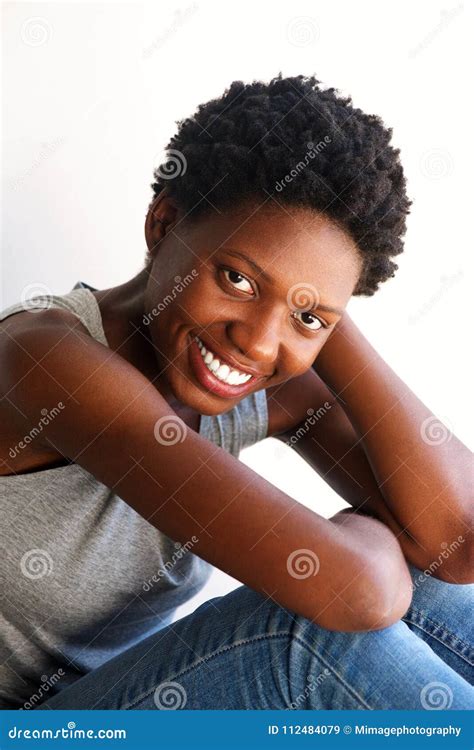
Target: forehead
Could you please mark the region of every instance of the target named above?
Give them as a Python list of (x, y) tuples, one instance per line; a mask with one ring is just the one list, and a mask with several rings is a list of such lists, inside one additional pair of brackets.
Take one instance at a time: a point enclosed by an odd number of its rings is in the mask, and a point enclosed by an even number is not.
[[(243, 253), (255, 261), (276, 284), (311, 283), (331, 302), (331, 296), (344, 304), (351, 295), (360, 274), (363, 262), (352, 238), (325, 215), (302, 208), (252, 205), (242, 207), (238, 210), (212, 214), (200, 220), (191, 228), (188, 240), (198, 255), (207, 262), (226, 257), (225, 249)], [(245, 263), (234, 259), (234, 263)], [(251, 274), (255, 278), (256, 272)]]

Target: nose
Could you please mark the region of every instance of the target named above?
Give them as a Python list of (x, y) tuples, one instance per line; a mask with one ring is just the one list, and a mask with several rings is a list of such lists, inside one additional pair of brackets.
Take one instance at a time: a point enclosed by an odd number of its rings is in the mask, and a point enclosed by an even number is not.
[(281, 315), (274, 308), (267, 311), (259, 310), (258, 315), (254, 313), (248, 318), (231, 322), (227, 326), (227, 336), (234, 346), (239, 349), (249, 365), (260, 365), (266, 374), (271, 374), (277, 361), (281, 342)]

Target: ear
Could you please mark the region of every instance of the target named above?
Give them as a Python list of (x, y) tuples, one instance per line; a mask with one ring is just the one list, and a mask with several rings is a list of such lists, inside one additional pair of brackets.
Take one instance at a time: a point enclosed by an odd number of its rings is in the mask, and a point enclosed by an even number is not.
[(162, 239), (175, 223), (177, 218), (178, 209), (167, 193), (165, 187), (156, 197), (151, 204), (148, 211), (144, 227), (149, 256), (153, 258), (156, 252), (157, 247)]

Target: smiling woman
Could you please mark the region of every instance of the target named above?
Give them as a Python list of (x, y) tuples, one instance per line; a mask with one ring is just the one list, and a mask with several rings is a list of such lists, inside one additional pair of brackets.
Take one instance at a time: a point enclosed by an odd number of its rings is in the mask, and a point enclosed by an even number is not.
[[(166, 397), (175, 398), (202, 413), (217, 414), (232, 408), (237, 399), (255, 390), (280, 384), (308, 370), (343, 311), (359, 278), (362, 263), (353, 240), (329, 218), (308, 209), (288, 207), (283, 211), (276, 206), (251, 202), (220, 214), (216, 212), (190, 223), (180, 213), (165, 189), (154, 201), (147, 218), (146, 237), (154, 263), (150, 265), (145, 297), (145, 309), (152, 308), (168, 295), (177, 275), (183, 277), (194, 271), (196, 279), (179, 294), (178, 305), (166, 308), (161, 315), (150, 323), (148, 332), (154, 348), (161, 360), (160, 392)], [(204, 343), (206, 351), (214, 354), (205, 383), (195, 378), (203, 371), (193, 343), (195, 337)], [(252, 375), (244, 386), (221, 385), (230, 372), (219, 368), (224, 363), (241, 373)], [(173, 361), (175, 366), (167, 368), (166, 361)]]
[[(472, 547), (468, 537), (469, 487), (456, 474), (467, 466), (467, 450), (454, 436), (435, 461), (419, 431), (431, 414), (381, 360), (344, 312), (351, 295), (371, 295), (396, 271), (409, 206), (399, 154), (390, 144), (391, 132), (377, 116), (365, 114), (333, 89), (322, 89), (314, 77), (277, 78), (267, 83), (234, 82), (222, 97), (201, 105), (195, 115), (181, 122), (168, 147), (168, 160), (157, 168), (145, 224), (146, 266), (125, 284), (100, 291), (80, 282), (71, 292), (14, 305), (0, 313), (0, 385), (2, 419), (0, 488), (4, 590), (0, 700), (4, 708), (79, 709), (166, 709), (170, 684), (183, 709), (291, 708), (324, 663), (325, 678), (299, 708), (411, 709), (425, 706), (427, 685), (443, 683), (452, 709), (474, 708), (473, 674), (469, 663)], [(241, 449), (273, 435), (292, 445), (352, 507), (327, 520), (297, 502), (237, 460)], [(244, 585), (170, 625), (174, 610), (204, 585), (213, 565), (230, 574)], [(443, 541), (459, 540), (433, 571), (430, 565)], [(412, 493), (413, 472), (424, 477), (424, 488)], [(38, 424), (38, 415), (58, 404), (53, 417)], [(413, 587), (421, 568), (429, 568), (423, 584)], [(45, 675), (60, 675), (44, 688)]]

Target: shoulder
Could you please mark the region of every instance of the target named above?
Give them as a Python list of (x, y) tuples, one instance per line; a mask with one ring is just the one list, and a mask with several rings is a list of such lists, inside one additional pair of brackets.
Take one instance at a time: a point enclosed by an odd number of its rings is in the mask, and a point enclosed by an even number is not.
[(333, 403), (335, 399), (332, 393), (317, 374), (314, 369), (310, 368), (305, 373), (282, 384), (271, 387), (266, 390), (268, 417), (268, 424), (267, 437), (283, 438), (286, 433), (301, 423), (307, 418), (309, 408), (315, 411), (326, 402)]
[[(61, 456), (72, 458), (103, 482), (102, 467), (99, 458), (103, 458), (105, 469), (113, 471), (114, 481), (120, 481), (120, 463), (116, 460), (120, 453), (122, 464), (128, 458), (129, 443), (124, 436), (133, 434), (130, 445), (143, 428), (153, 431), (157, 417), (169, 412), (168, 406), (155, 387), (141, 372), (119, 355), (97, 341), (86, 331), (72, 330), (66, 322), (34, 323), (25, 322), (21, 327), (5, 336), (0, 348), (0, 356), (6, 355), (6, 365), (0, 368), (0, 397), (6, 405), (2, 415), (15, 433), (33, 436), (36, 450), (54, 448)], [(150, 429), (150, 419), (157, 416)], [(44, 313), (39, 312), (35, 315), (40, 319)], [(0, 449), (3, 443), (0, 434)]]
[[(61, 372), (71, 368), (71, 342), (80, 339), (83, 352), (89, 345), (94, 346), (94, 341), (89, 332), (76, 315), (60, 308), (51, 307), (33, 311), (20, 309), (0, 320), (0, 422), (8, 428), (10, 437), (17, 432), (23, 436), (25, 429), (23, 410), (15, 401), (15, 394), (21, 392), (26, 399), (42, 375), (51, 377), (59, 387)], [(48, 362), (52, 353), (57, 353), (59, 362), (53, 374)], [(4, 429), (0, 440), (3, 444)], [(34, 374), (35, 380), (30, 380)]]
[(35, 310), (19, 309), (0, 320), (0, 346), (6, 347), (9, 342), (16, 339), (24, 333), (34, 331), (41, 335), (41, 332), (53, 326), (69, 330), (76, 330), (90, 336), (90, 334), (77, 315), (67, 310), (53, 306)]

